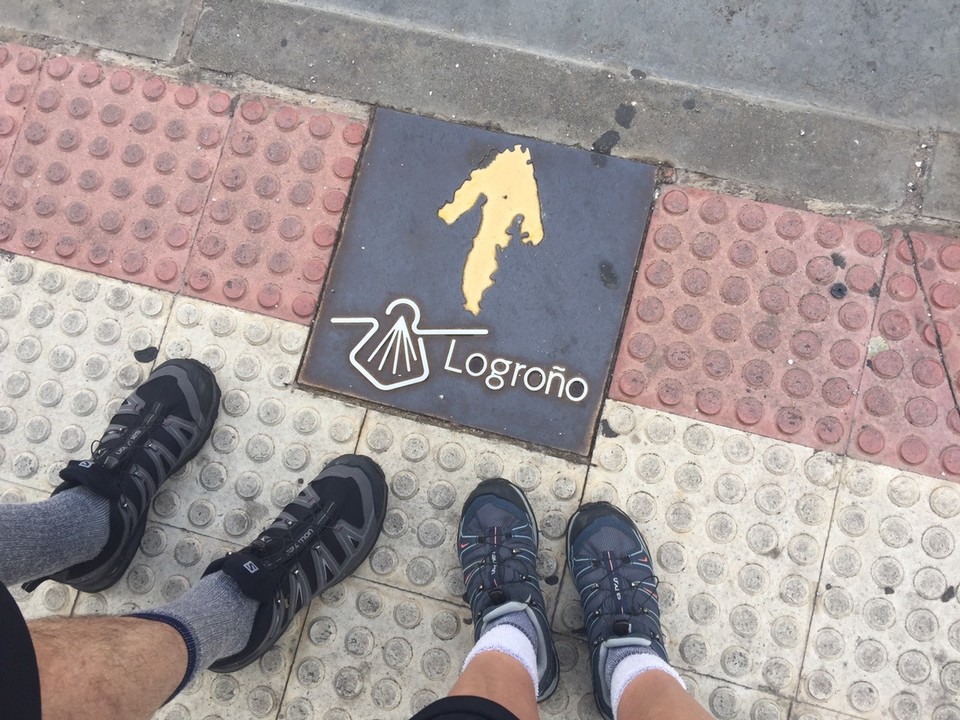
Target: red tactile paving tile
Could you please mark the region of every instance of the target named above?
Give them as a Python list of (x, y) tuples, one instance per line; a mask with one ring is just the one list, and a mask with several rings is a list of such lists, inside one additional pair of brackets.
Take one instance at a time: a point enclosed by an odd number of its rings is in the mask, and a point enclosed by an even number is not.
[[(933, 325), (928, 317), (924, 296), (915, 279), (913, 254), (901, 233), (896, 232), (893, 238), (874, 326), (867, 353), (867, 365), (860, 388), (853, 434), (848, 452), (850, 456), (938, 476), (960, 478), (960, 421), (946, 373), (939, 357)], [(937, 243), (923, 241), (911, 234), (922, 264), (936, 255)], [(931, 264), (922, 271), (928, 296), (940, 280), (941, 269)], [(949, 327), (938, 322), (940, 332), (949, 334)], [(952, 249), (946, 255), (948, 267), (953, 260)]]
[(23, 125), (23, 120), (34, 91), (43, 55), (35, 50), (14, 45), (0, 46), (0, 177), (6, 168), (17, 136)]
[(826, 217), (688, 188), (674, 187), (665, 191), (656, 206), (647, 237), (611, 388), (613, 398), (840, 453), (846, 445), (883, 262), (884, 238), (868, 224)]
[(243, 98), (236, 112), (186, 275), (186, 293), (197, 297), (301, 323), (311, 322), (366, 129), (365, 123), (344, 116), (257, 98)]
[(230, 96), (212, 88), (179, 86), (148, 73), (105, 66), (78, 58), (54, 57), (46, 60), (0, 192), (0, 248), (122, 279), (168, 289), (179, 289), (183, 270), (229, 124)]

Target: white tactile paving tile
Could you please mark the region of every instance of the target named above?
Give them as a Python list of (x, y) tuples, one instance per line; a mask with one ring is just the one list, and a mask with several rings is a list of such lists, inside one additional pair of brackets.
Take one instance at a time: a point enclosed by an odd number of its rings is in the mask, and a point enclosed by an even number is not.
[(334, 456), (354, 452), (365, 410), (307, 393), (292, 386), (306, 338), (306, 327), (193, 299), (179, 297), (174, 303), (157, 362), (176, 357), (195, 357), (213, 369), (222, 393), (220, 412), (212, 434), (197, 456), (164, 485), (153, 501), (153, 513), (162, 522), (242, 545), (251, 541)]
[(384, 531), (369, 559), (356, 573), (361, 577), (439, 599), (458, 601), (465, 590), (455, 545), (456, 533), (463, 502), (481, 479), (504, 477), (524, 489), (538, 519), (540, 538), (538, 565), (549, 613), (553, 608), (564, 560), (563, 538), (566, 522), (577, 506), (581, 497), (586, 467), (493, 440), (489, 440), (382, 413), (370, 411), (365, 421), (357, 452), (368, 454), (382, 466), (391, 490)]
[(789, 720), (859, 720), (859, 716), (843, 714), (833, 710), (829, 710), (801, 702), (794, 702), (789, 716)]
[(689, 671), (680, 671), (689, 693), (718, 720), (788, 720), (790, 709), (790, 701), (785, 698), (756, 689), (733, 684), (707, 675), (703, 675)]
[[(790, 699), (796, 690), (836, 489), (837, 456), (610, 400), (604, 410), (604, 435), (598, 438), (583, 501), (608, 500), (625, 510), (638, 524), (650, 546), (659, 580), (663, 630), (670, 659), (677, 667)], [(582, 630), (581, 608), (571, 581), (565, 576), (554, 626), (566, 633)]]
[(351, 578), (315, 600), (309, 611), (280, 716), (286, 720), (309, 720), (313, 718), (330, 717), (339, 720), (365, 720), (371, 718), (407, 718), (427, 704), (445, 695), (457, 679), (462, 662), (473, 643), (473, 627), (468, 624), (470, 615), (467, 606), (434, 600), (357, 578)]
[(808, 644), (799, 698), (832, 711), (898, 720), (960, 720), (960, 603), (956, 595), (960, 574), (956, 544), (960, 519), (960, 486), (870, 463), (849, 461), (845, 465)]
[(21, 257), (12, 259), (0, 258), (0, 477), (48, 492), (59, 483), (58, 472), (68, 459), (88, 456), (90, 444), (99, 438), (115, 408), (147, 375), (152, 365), (139, 362), (133, 353), (159, 344), (171, 296), (154, 290)]

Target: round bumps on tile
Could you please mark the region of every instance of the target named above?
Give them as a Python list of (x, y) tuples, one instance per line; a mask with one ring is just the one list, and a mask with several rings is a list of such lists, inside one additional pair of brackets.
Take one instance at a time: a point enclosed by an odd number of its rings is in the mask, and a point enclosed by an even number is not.
[(338, 114), (282, 104), (262, 98), (242, 97), (217, 170), (197, 238), (197, 249), (186, 276), (190, 295), (306, 324), (313, 315), (355, 169), (356, 160), (367, 130), (364, 123)]
[[(834, 496), (837, 456), (615, 402), (608, 402), (604, 416), (610, 431), (599, 439), (594, 454), (595, 469), (589, 475), (585, 501), (604, 499), (626, 510), (642, 529), (654, 553), (663, 623), (669, 651), (682, 667), (728, 679), (733, 682), (789, 694), (799, 680), (807, 618), (811, 612)], [(571, 633), (582, 627), (580, 604), (571, 598), (561, 605), (560, 622)], [(728, 707), (724, 693), (718, 690), (716, 714)]]
[(85, 452), (90, 442), (97, 440), (121, 400), (146, 377), (146, 370), (135, 357), (155, 345), (162, 332), (167, 299), (152, 290), (24, 259), (16, 259), (5, 268), (0, 288), (0, 347), (7, 358), (0, 394), (0, 461), (16, 481), (42, 489), (59, 484), (58, 473), (64, 457)]
[(196, 458), (159, 492), (152, 507), (160, 519), (232, 542), (247, 542), (298, 494), (304, 482), (312, 479), (332, 457), (352, 451), (364, 412), (331, 399), (316, 398), (291, 387), (308, 331), (301, 325), (246, 313), (195, 299), (181, 298), (175, 304), (161, 351), (165, 357), (197, 357), (215, 372), (222, 393), (220, 413), (210, 439)]
[(770, 436), (834, 450), (842, 449), (852, 415), (855, 387), (873, 313), (875, 286), (882, 271), (884, 239), (867, 226), (687, 188), (671, 188), (665, 192), (655, 211), (625, 333), (611, 394), (616, 398), (744, 429)]
[(814, 615), (806, 664), (811, 668), (800, 688), (813, 701), (849, 714), (871, 714), (886, 708), (894, 718), (949, 717), (950, 707), (930, 700), (938, 693), (954, 694), (958, 669), (949, 653), (960, 647), (960, 608), (945, 571), (955, 553), (956, 540), (952, 522), (960, 512), (960, 491), (953, 485), (931, 484), (927, 478), (865, 463), (852, 463), (845, 471), (821, 585), (825, 588)]
[(464, 591), (461, 572), (453, 542), (463, 502), (478, 480), (503, 476), (524, 489), (537, 515), (541, 539), (538, 567), (548, 597), (555, 595), (562, 570), (563, 536), (567, 519), (577, 505), (583, 485), (584, 469), (570, 463), (520, 449), (504, 443), (490, 441), (397, 418), (369, 412), (358, 451), (367, 453), (383, 467), (392, 495), (387, 513), (383, 537), (362, 572), (366, 577), (420, 592), (439, 593), (439, 597), (458, 601)]

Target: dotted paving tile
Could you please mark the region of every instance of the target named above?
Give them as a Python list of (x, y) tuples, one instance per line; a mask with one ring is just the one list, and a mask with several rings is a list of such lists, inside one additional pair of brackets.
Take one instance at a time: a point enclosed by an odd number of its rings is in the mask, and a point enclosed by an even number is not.
[[(447, 693), (457, 679), (463, 661), (473, 644), (473, 628), (468, 624), (469, 612), (463, 604), (450, 604), (354, 578), (322, 595), (310, 608), (280, 716), (292, 720), (304, 720), (329, 714), (340, 720), (374, 717), (403, 720)], [(583, 641), (557, 634), (556, 640), (560, 666), (560, 682), (554, 694), (539, 706), (543, 717), (600, 719), (593, 697), (587, 647)], [(684, 675), (689, 691), (720, 719), (749, 717), (774, 720), (787, 718), (787, 701), (756, 691), (748, 691), (689, 671)]]
[(466, 606), (449, 604), (352, 577), (325, 593), (310, 607), (281, 714), (290, 720), (329, 716), (342, 720), (369, 718), (409, 718), (423, 707), (446, 694), (457, 678), (463, 661), (473, 644), (473, 627), (463, 622), (470, 617)]
[(883, 267), (884, 238), (870, 226), (688, 188), (673, 188), (662, 194), (653, 215), (611, 388), (613, 398), (840, 453), (846, 446), (862, 362)]
[(0, 458), (0, 477), (47, 492), (60, 483), (58, 473), (70, 458), (88, 458), (90, 443), (98, 440), (119, 404), (149, 373), (149, 366), (138, 361), (135, 354), (159, 343), (171, 296), (154, 290), (24, 258), (0, 260)]
[(368, 454), (384, 468), (391, 491), (383, 534), (367, 563), (357, 571), (361, 577), (434, 597), (460, 603), (464, 588), (456, 547), (456, 533), (463, 502), (481, 479), (505, 477), (524, 489), (536, 514), (540, 532), (538, 567), (548, 607), (552, 609), (564, 558), (564, 534), (566, 522), (580, 501), (585, 475), (585, 467), (492, 440), (483, 439), (376, 412), (368, 412), (357, 451)]
[(943, 720), (960, 716), (960, 605), (955, 590), (960, 578), (956, 557), (956, 529), (960, 506), (960, 491), (954, 484), (936, 483), (912, 473), (852, 460), (846, 463), (811, 628), (799, 698), (836, 711), (902, 720)]
[(718, 720), (787, 720), (790, 704), (787, 700), (761, 691), (724, 682), (709, 676), (686, 672), (682, 676), (690, 693)]
[[(912, 254), (906, 241), (898, 231), (894, 236), (871, 338), (866, 353), (866, 365), (859, 393), (853, 436), (848, 451), (851, 456), (940, 476), (960, 478), (960, 422), (943, 365), (939, 357), (933, 325), (929, 320), (923, 294), (916, 282)], [(949, 337), (949, 326), (940, 322), (939, 329)]]
[(794, 701), (790, 715), (790, 720), (857, 720), (858, 716), (839, 713), (834, 710), (825, 710), (816, 706)]
[[(32, 593), (25, 592), (17, 585), (8, 588), (16, 600), (25, 618), (31, 619), (53, 615), (68, 615), (73, 607), (77, 592), (68, 586), (52, 582), (48, 582)], [(48, 497), (48, 493), (31, 488), (0, 480), (0, 504), (11, 503), (38, 502)]]
[(153, 511), (162, 522), (235, 543), (248, 544), (334, 456), (354, 452), (365, 410), (331, 399), (315, 397), (291, 387), (308, 333), (303, 326), (257, 315), (182, 296), (173, 305), (158, 361), (179, 357), (195, 357), (213, 368), (222, 392), (220, 413), (210, 439), (195, 458), (165, 484), (153, 501)]
[(48, 58), (0, 193), (0, 248), (160, 288), (178, 290), (189, 251), (213, 177), (229, 122), (231, 99), (226, 93), (203, 86), (180, 86), (145, 72), (110, 67), (76, 58)]
[[(583, 501), (608, 500), (625, 510), (640, 526), (654, 554), (667, 649), (674, 665), (739, 685), (765, 689), (783, 697), (792, 697), (798, 683), (805, 640), (835, 495), (837, 456), (609, 400), (603, 417), (609, 429), (595, 449)], [(583, 632), (582, 611), (570, 578), (565, 576), (554, 624), (564, 632)]]
[(235, 115), (186, 275), (189, 295), (305, 324), (312, 319), (366, 130), (366, 123), (342, 115), (286, 105), (269, 99), (243, 98)]
[(0, 49), (0, 123), (0, 177), (6, 169), (16, 138), (23, 125), (23, 121), (39, 75), (42, 53), (31, 49), (14, 45), (2, 45)]

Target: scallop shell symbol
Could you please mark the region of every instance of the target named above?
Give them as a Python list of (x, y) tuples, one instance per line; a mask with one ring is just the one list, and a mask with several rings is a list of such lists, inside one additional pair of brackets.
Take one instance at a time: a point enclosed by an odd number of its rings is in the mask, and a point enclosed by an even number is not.
[(421, 311), (418, 305), (410, 298), (399, 298), (389, 304), (384, 314), (388, 319), (396, 313), (396, 319), (381, 332), (381, 322), (374, 317), (331, 318), (331, 324), (366, 324), (370, 326), (366, 333), (349, 355), (350, 363), (375, 387), (385, 392), (423, 382), (429, 377), (430, 369), (424, 340), (425, 336), (473, 336), (488, 335), (488, 330), (483, 328), (467, 329), (425, 329), (420, 327)]

